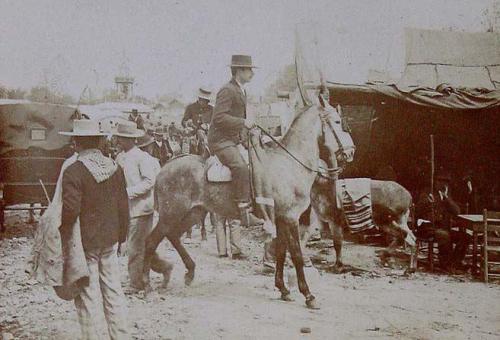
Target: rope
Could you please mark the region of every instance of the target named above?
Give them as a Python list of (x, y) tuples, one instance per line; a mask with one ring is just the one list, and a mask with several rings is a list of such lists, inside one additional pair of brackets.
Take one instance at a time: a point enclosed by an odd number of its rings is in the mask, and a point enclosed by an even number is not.
[[(275, 137), (268, 133), (265, 129), (258, 125), (255, 126), (259, 129), (282, 149), (293, 159), (303, 167), (309, 171), (317, 174), (323, 177), (331, 180), (335, 180), (338, 176), (338, 174), (342, 172), (342, 167), (330, 168), (326, 168), (318, 167), (318, 169), (313, 169), (304, 163), (294, 155), (279, 141)], [(328, 175), (324, 172), (333, 173), (333, 175)], [(320, 171), (319, 169), (323, 169), (324, 171)]]

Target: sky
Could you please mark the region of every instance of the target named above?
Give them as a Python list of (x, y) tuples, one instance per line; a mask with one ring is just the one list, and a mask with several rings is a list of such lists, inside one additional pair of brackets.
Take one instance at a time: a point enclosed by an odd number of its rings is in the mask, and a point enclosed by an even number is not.
[(295, 34), (296, 27), (314, 31), (317, 41), (315, 54), (328, 80), (345, 83), (364, 83), (367, 79), (368, 69), (388, 70), (397, 79), (404, 65), (404, 27), (439, 29), (453, 29), (463, 31), (484, 31), (482, 12), (496, 0), (378, 0), (266, 0), (188, 0), (184, 1), (90, 0), (0, 0), (0, 85), (26, 88), (47, 83), (53, 88), (68, 93), (77, 98), (87, 84), (97, 92), (114, 87), (113, 78), (122, 71), (121, 65), (125, 64), (136, 81), (134, 93), (152, 98), (158, 95), (176, 93), (188, 100), (195, 97), (196, 90), (200, 85), (210, 87), (215, 90), (230, 78), (229, 63), (232, 54), (250, 54), (258, 68), (247, 90), (254, 95), (262, 95), (265, 87), (274, 80), (284, 66), (293, 62)]

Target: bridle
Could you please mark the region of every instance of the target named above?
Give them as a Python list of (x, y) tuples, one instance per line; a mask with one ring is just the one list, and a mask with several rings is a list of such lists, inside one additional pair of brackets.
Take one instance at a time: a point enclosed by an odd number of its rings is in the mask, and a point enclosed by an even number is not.
[[(305, 164), (293, 154), (279, 141), (273, 136), (266, 131), (267, 130), (257, 124), (256, 126), (262, 133), (268, 137), (289, 155), (293, 159), (303, 167), (308, 170), (317, 174), (322, 177), (332, 180), (338, 179), (338, 175), (343, 171), (345, 162), (339, 167), (326, 167), (318, 166), (318, 169), (314, 169)], [(322, 124), (322, 130), (324, 135), (324, 126), (326, 125), (332, 133), (337, 143), (339, 148), (335, 153), (335, 157), (339, 157), (338, 156), (339, 151), (342, 155), (342, 159), (345, 160), (344, 151), (345, 149), (340, 139), (331, 123), (329, 119), (330, 113), (325, 111), (323, 112), (320, 111), (319, 114), (320, 120)], [(248, 133), (250, 134), (250, 130)], [(250, 135), (249, 138), (250, 141)]]

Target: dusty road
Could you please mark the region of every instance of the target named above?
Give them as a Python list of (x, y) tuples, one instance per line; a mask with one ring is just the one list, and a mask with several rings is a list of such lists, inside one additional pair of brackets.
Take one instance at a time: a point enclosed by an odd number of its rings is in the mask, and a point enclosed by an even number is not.
[[(342, 274), (333, 274), (312, 268), (307, 271), (310, 286), (322, 309), (313, 311), (305, 309), (303, 297), (297, 292), (295, 281), (292, 287), (295, 302), (283, 302), (277, 299), (279, 295), (274, 288), (273, 277), (261, 274), (260, 260), (262, 247), (255, 232), (246, 232), (244, 239), (246, 252), (251, 255), (248, 262), (217, 258), (214, 234), (210, 234), (207, 242), (200, 242), (199, 230), (195, 229), (193, 235), (194, 243), (187, 246), (197, 264), (196, 278), (191, 287), (185, 287), (183, 282), (184, 268), (179, 258), (166, 241), (159, 248), (175, 265), (170, 287), (165, 291), (159, 291), (161, 277), (152, 273), (153, 292), (144, 299), (139, 296), (128, 296), (129, 322), (133, 337), (137, 339), (364, 339), (375, 338), (414, 339), (500, 339), (500, 285), (473, 282), (466, 276), (450, 276), (418, 273), (408, 278), (401, 275), (399, 271), (381, 267), (375, 255), (375, 247), (346, 244), (344, 258), (345, 262), (368, 271)], [(59, 300), (50, 287), (41, 286), (29, 280), (26, 271), (32, 241), (26, 215), (9, 213), (7, 217), (8, 232), (0, 243), (0, 331), (17, 339), (78, 339), (79, 327), (72, 303)], [(127, 283), (126, 258), (120, 260), (123, 286)], [(301, 327), (310, 327), (311, 334), (301, 334)], [(104, 338), (104, 325), (99, 325)]]

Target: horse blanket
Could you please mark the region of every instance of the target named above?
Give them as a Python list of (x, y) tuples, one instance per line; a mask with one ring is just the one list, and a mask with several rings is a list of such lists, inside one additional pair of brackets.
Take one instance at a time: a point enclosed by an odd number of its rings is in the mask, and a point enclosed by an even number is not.
[(372, 202), (371, 197), (371, 190), (370, 185), (371, 179), (367, 178), (357, 178), (353, 179), (341, 179), (337, 181), (337, 205), (343, 209), (351, 233), (356, 233), (368, 230), (377, 226), (373, 222)]

